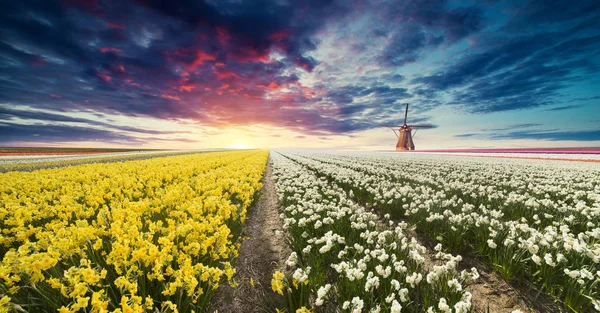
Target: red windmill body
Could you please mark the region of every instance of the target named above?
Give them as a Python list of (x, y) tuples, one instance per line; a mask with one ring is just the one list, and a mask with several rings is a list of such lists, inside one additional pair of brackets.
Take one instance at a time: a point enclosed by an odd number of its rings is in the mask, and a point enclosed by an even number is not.
[[(417, 130), (424, 128), (424, 129), (433, 128), (433, 126), (429, 125), (407, 125), (408, 102), (406, 105), (404, 124), (401, 126), (383, 126), (386, 127), (390, 127), (394, 132), (398, 138), (396, 149), (397, 151), (404, 150), (415, 150), (415, 146), (413, 140), (414, 135), (416, 135)], [(400, 127), (399, 128), (399, 133), (396, 133), (396, 128)], [(412, 131), (414, 128), (416, 132), (412, 133)]]

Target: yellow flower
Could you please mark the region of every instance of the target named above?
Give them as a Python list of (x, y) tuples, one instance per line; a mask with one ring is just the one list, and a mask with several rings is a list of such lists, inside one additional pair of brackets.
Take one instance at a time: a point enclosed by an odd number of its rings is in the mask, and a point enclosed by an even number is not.
[(312, 313), (312, 311), (311, 311), (305, 307), (304, 306), (296, 310), (296, 313)]
[[(238, 253), (240, 242), (230, 225), (243, 224), (248, 208), (261, 186), (260, 182), (268, 157), (268, 151), (232, 151), (183, 155), (101, 164), (89, 164), (27, 172), (0, 173), (0, 218), (2, 222), (1, 246), (12, 247), (1, 259), (0, 280), (9, 294), (24, 293), (28, 295), (32, 283), (46, 281), (56, 292), (60, 289), (60, 302), (71, 304), (58, 310), (62, 313), (73, 312), (85, 307), (89, 313), (107, 313), (109, 293), (123, 296), (120, 308), (114, 308), (114, 313), (139, 312), (156, 309), (157, 304), (149, 297), (144, 299), (137, 293), (143, 287), (150, 295), (165, 291), (164, 307), (171, 311), (191, 311), (190, 307), (177, 307), (172, 303), (204, 303), (210, 295), (206, 290), (216, 289), (224, 275), (233, 286), (235, 271), (230, 262)], [(56, 277), (56, 269), (63, 271), (61, 277)]]
[(176, 304), (175, 304), (170, 301), (166, 301), (162, 303), (163, 310), (164, 308), (168, 308), (167, 309), (174, 313), (178, 313), (178, 309)]
[(90, 298), (88, 297), (78, 297), (76, 303), (72, 306), (72, 310), (77, 311), (82, 308), (86, 308), (88, 305)]
[(109, 304), (109, 300), (104, 300), (104, 295), (105, 291), (103, 290), (99, 290), (101, 291), (94, 292), (92, 295), (91, 301), (92, 309), (93, 307), (92, 312), (105, 312)]
[(11, 299), (7, 296), (3, 296), (0, 300), (0, 313), (9, 313), (10, 311), (8, 305)]
[(255, 287), (255, 282), (252, 277), (251, 277), (249, 281), (251, 286), (254, 287)]
[(103, 242), (101, 238), (98, 238), (94, 244), (93, 247), (94, 250), (98, 250), (102, 249), (103, 245)]
[(283, 295), (283, 290), (284, 286), (283, 284), (283, 280), (285, 276), (282, 272), (278, 271), (276, 271), (273, 275), (271, 283), (273, 291), (281, 295)]
[(147, 310), (152, 310), (154, 305), (154, 303), (153, 299), (149, 296), (147, 296), (145, 300), (145, 306)]
[(71, 313), (72, 311), (66, 307), (64, 306), (63, 306), (58, 310), (59, 312), (60, 313)]

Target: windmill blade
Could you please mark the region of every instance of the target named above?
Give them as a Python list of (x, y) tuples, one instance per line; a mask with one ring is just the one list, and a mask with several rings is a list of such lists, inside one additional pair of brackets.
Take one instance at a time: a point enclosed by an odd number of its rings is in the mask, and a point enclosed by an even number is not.
[(406, 125), (407, 121), (408, 105), (410, 104), (406, 103), (406, 108), (404, 121), (404, 125)]
[(434, 128), (434, 126), (432, 125), (409, 125), (409, 127), (414, 129), (417, 128)]
[(378, 127), (394, 128), (399, 128), (403, 126), (399, 125), (392, 125), (394, 126), (390, 125), (383, 125)]

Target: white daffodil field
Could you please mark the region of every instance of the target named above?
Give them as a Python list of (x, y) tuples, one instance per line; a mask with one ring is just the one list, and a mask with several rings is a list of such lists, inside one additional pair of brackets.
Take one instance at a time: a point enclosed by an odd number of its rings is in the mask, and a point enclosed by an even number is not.
[[(283, 235), (292, 251), (286, 263), (287, 268), (273, 274), (272, 289), (284, 297), (288, 313), (304, 310), (358, 312), (473, 312), (473, 296), (468, 285), (479, 277), (478, 270), (461, 265), (465, 256), (486, 263), (507, 281), (529, 286), (574, 312), (592, 312), (600, 310), (600, 167), (597, 163), (565, 162), (416, 154), (357, 154), (293, 152), (271, 152), (271, 163), (284, 226)], [(424, 239), (430, 244), (426, 245), (415, 238)]]

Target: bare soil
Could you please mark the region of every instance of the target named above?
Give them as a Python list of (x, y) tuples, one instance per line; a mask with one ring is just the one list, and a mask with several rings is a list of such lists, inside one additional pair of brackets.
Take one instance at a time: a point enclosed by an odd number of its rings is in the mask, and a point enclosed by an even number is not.
[[(282, 268), (285, 261), (290, 252), (283, 238), (276, 235), (277, 230), (282, 231), (282, 222), (279, 216), (279, 207), (272, 175), (270, 161), (266, 168), (262, 182), (263, 186), (256, 204), (249, 209), (249, 215), (246, 221), (242, 235), (244, 239), (241, 245), (236, 263), (236, 273), (233, 279), (238, 283), (237, 287), (233, 288), (226, 284), (222, 284), (215, 293), (212, 306), (208, 311), (213, 313), (216, 309), (220, 313), (233, 312), (266, 312), (282, 306), (278, 301), (278, 296), (271, 289), (272, 274), (278, 269)], [(254, 285), (250, 284), (252, 278)]]

